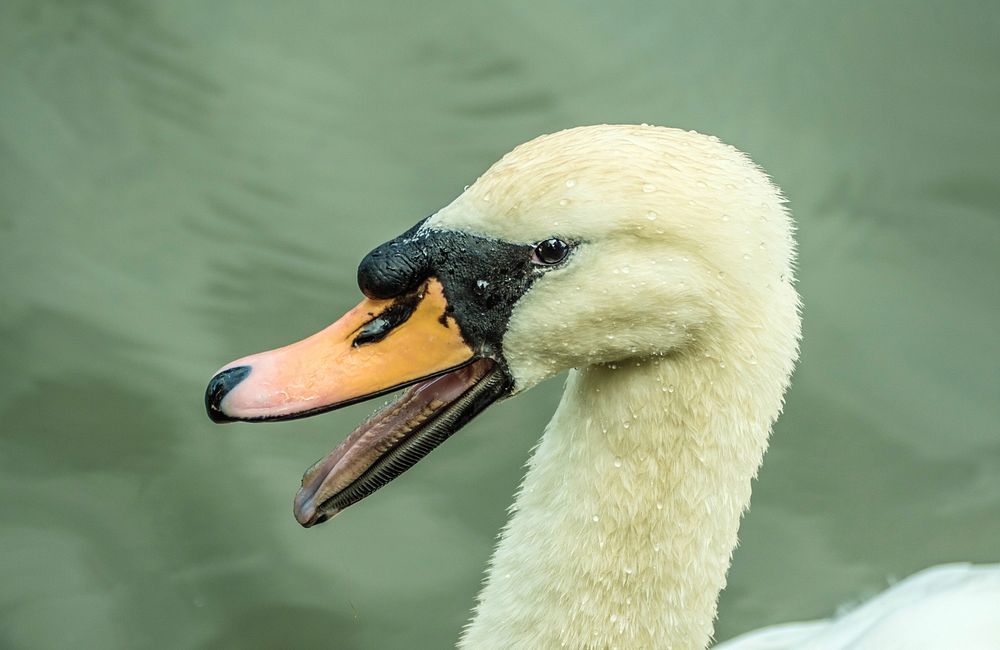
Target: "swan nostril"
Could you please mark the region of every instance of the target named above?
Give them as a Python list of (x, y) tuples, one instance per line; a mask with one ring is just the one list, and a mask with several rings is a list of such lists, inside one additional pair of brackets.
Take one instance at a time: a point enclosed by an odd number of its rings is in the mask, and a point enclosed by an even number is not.
[(221, 404), (226, 395), (249, 375), (251, 370), (251, 366), (237, 366), (223, 371), (215, 375), (210, 381), (205, 394), (205, 404), (208, 417), (213, 421), (217, 423), (231, 422), (236, 420), (222, 411)]
[(382, 340), (394, 329), (408, 320), (416, 308), (419, 299), (414, 295), (398, 299), (378, 316), (364, 326), (352, 342), (352, 347), (358, 347), (365, 344), (374, 343)]

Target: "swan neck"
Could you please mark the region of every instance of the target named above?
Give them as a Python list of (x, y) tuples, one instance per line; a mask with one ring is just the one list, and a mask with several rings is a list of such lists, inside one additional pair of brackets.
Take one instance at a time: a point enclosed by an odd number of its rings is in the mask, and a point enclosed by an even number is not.
[(715, 358), (691, 357), (642, 359), (572, 370), (561, 402), (532, 457), (495, 555), (474, 616), (461, 642), (461, 648), (561, 647), (582, 648), (705, 648), (711, 636), (718, 595), (723, 586), (742, 513), (750, 499), (750, 482), (760, 464), (772, 420), (780, 406), (780, 386), (776, 405), (758, 405), (745, 389), (754, 380), (752, 368), (727, 368)]

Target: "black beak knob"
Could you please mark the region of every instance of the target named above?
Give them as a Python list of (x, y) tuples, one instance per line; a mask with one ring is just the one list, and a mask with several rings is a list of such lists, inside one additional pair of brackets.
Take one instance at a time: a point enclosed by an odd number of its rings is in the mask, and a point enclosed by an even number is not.
[(430, 271), (430, 263), (433, 242), (417, 234), (423, 220), (405, 233), (371, 251), (362, 261), (358, 269), (358, 284), (363, 293), (370, 298), (377, 299), (393, 298), (410, 292), (426, 279)]

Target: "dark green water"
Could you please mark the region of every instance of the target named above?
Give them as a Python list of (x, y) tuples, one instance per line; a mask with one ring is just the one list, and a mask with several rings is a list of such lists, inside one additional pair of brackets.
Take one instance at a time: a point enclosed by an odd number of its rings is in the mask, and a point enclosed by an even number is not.
[(0, 12), (0, 648), (443, 648), (457, 639), (526, 457), (562, 390), (557, 381), (495, 408), (392, 486), (329, 525), (305, 532), (291, 517), (291, 501), (302, 472), (369, 412), (364, 405), (312, 420), (267, 426), (214, 427), (202, 414), (202, 390), (211, 373), (225, 361), (302, 337), (355, 304), (354, 267), (365, 252), (450, 200), (503, 152), (538, 133), (594, 122), (650, 122), (708, 131), (751, 153), (785, 188), (800, 225), (800, 286), (806, 303), (803, 359), (765, 462), (720, 609), (719, 638), (778, 621), (820, 616), (919, 568), (950, 560), (1000, 561), (1000, 288), (1000, 6), (993, 2), (703, 3), (377, 3), (93, 0), (5, 0)]

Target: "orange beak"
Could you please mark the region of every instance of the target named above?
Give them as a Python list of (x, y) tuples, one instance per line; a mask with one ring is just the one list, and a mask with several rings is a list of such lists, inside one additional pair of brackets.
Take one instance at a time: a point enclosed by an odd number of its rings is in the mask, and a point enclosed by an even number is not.
[(460, 367), (474, 361), (474, 352), (465, 341), (455, 320), (448, 312), (442, 285), (433, 277), (415, 294), (389, 300), (366, 299), (330, 326), (306, 339), (278, 349), (238, 359), (224, 367), (213, 377), (206, 394), (206, 409), (214, 421), (291, 419), (313, 414), (377, 396)]

